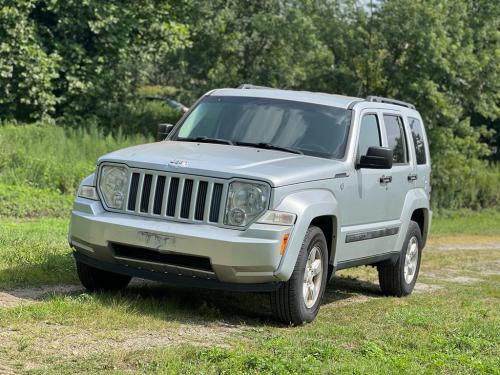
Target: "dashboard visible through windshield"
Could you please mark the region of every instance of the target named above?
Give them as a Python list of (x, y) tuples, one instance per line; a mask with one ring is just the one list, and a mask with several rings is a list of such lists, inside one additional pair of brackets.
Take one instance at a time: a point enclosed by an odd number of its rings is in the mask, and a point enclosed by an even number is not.
[(229, 96), (207, 96), (201, 100), (177, 130), (171, 139), (181, 141), (196, 141), (272, 149), (331, 159), (341, 159), (344, 155), (349, 131), (351, 116), (350, 110), (329, 106), (303, 102), (287, 100), (264, 98)]

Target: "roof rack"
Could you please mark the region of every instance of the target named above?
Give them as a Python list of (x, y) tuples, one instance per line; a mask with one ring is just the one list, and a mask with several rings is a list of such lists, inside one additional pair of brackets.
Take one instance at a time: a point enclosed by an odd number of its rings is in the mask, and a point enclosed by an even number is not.
[(414, 105), (413, 104), (402, 101), (397, 100), (378, 96), (368, 96), (365, 100), (372, 102), (377, 102), (391, 104), (402, 106), (412, 109), (416, 109)]
[(236, 88), (241, 89), (275, 89), (271, 87), (261, 86), (250, 84), (242, 84)]

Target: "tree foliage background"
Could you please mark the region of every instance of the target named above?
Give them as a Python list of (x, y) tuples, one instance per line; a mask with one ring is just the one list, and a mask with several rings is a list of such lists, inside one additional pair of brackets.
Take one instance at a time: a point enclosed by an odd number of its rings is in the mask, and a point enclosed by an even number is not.
[(158, 121), (169, 116), (158, 108), (145, 108), (138, 103), (139, 89), (145, 85), (169, 87), (169, 93), (189, 104), (204, 92), (217, 87), (233, 87), (245, 82), (282, 88), (319, 91), (364, 97), (373, 94), (397, 98), (414, 103), (422, 114), (430, 137), (433, 166), (434, 206), (448, 208), (497, 206), (500, 202), (500, 173), (495, 163), (500, 157), (498, 149), (500, 128), (500, 8), (496, 0), (383, 0), (370, 3), (351, 0), (214, 0), (209, 2), (189, 0), (144, 0), (140, 2), (84, 0), (0, 0), (0, 117), (2, 121), (31, 122), (50, 117), (62, 126), (99, 126), (108, 130), (139, 131), (142, 121)]

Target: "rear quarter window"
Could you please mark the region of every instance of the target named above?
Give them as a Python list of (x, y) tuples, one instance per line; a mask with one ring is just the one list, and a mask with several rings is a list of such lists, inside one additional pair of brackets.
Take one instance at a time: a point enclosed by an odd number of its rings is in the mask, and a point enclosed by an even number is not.
[(426, 163), (425, 138), (422, 124), (419, 120), (415, 118), (409, 117), (408, 120), (409, 122), (416, 155), (417, 164), (421, 165)]

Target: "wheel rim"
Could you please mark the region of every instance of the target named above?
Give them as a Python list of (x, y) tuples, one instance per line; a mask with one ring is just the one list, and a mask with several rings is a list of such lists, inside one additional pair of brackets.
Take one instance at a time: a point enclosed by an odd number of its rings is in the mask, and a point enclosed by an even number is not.
[(304, 302), (307, 308), (311, 308), (316, 302), (319, 296), (321, 288), (323, 269), (321, 253), (321, 249), (317, 246), (314, 246), (310, 251), (308, 257), (304, 273), (303, 288), (303, 296)]
[(414, 236), (410, 238), (408, 245), (405, 257), (404, 272), (404, 277), (407, 284), (410, 284), (413, 280), (416, 274), (419, 254), (418, 243), (418, 239)]

